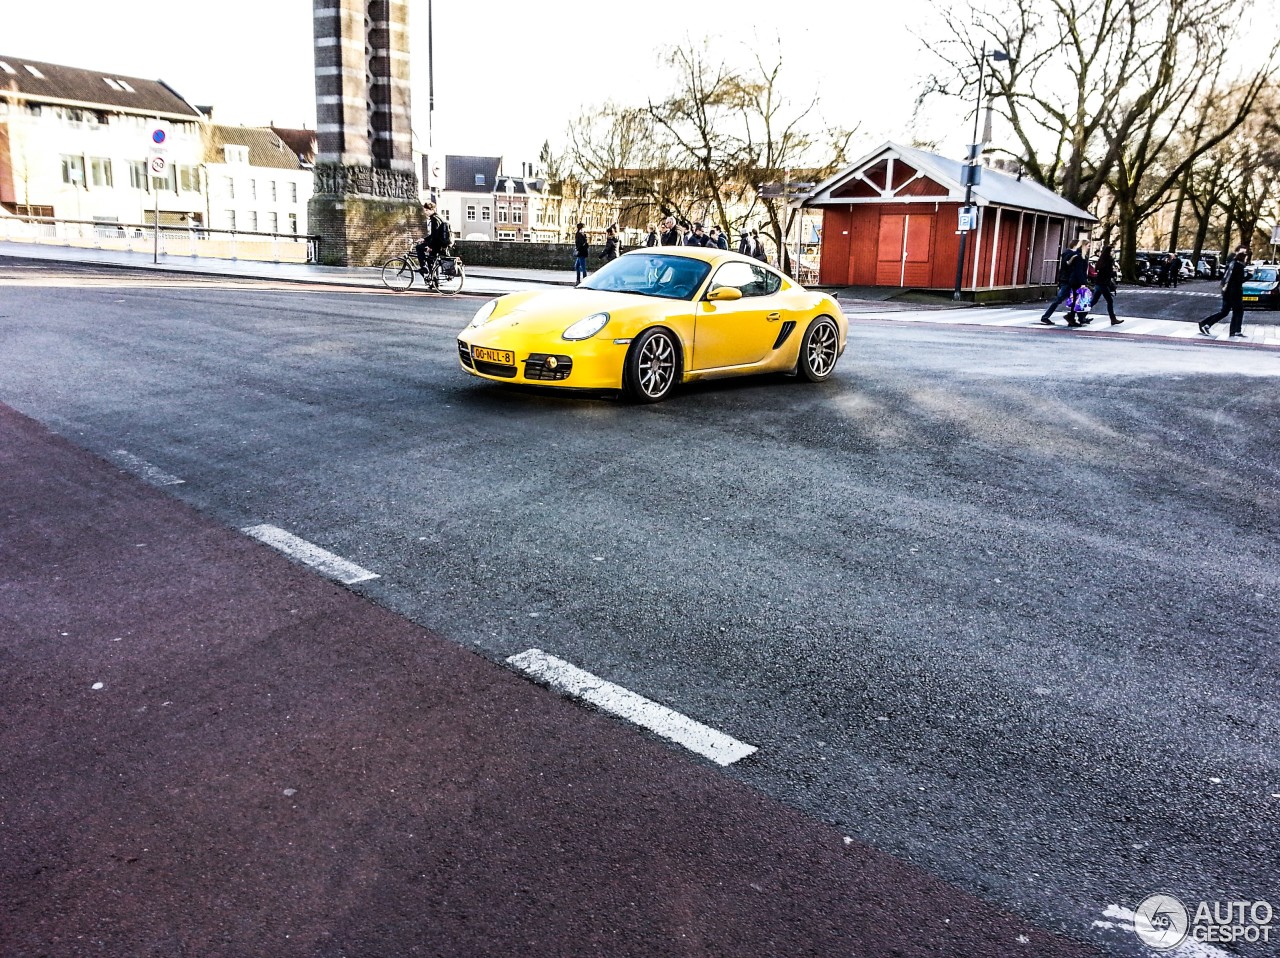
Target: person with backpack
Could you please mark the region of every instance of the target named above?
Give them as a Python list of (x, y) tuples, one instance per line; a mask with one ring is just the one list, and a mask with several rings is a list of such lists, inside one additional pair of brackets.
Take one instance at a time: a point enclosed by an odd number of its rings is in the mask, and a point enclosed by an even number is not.
[(435, 202), (428, 201), (423, 204), (423, 210), (426, 217), (426, 226), (424, 238), (413, 247), (419, 260), (422, 273), (425, 277), (434, 261), (446, 252), (452, 244), (451, 226), (439, 215)]

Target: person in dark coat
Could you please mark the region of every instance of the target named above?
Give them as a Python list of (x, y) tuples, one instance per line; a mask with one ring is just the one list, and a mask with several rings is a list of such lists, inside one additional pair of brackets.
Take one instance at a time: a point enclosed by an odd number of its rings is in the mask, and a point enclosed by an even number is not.
[(753, 246), (752, 257), (763, 262), (768, 262), (768, 254), (763, 242), (757, 230), (751, 230), (751, 239)]
[(716, 227), (712, 226), (709, 232), (709, 244), (723, 250), (728, 250), (728, 242), (725, 234)]
[(1169, 275), (1170, 285), (1176, 289), (1180, 282), (1183, 264), (1181, 259), (1176, 252), (1171, 251), (1169, 254)]
[(706, 234), (702, 223), (695, 223), (691, 233), (685, 240), (685, 245), (689, 246), (706, 247), (710, 245), (714, 245)]
[(1198, 324), (1199, 333), (1209, 336), (1212, 326), (1231, 313), (1230, 337), (1245, 337), (1242, 330), (1243, 312), (1243, 288), (1245, 269), (1249, 254), (1248, 246), (1239, 246), (1234, 256), (1229, 262), (1223, 277), (1222, 286), (1222, 307), (1218, 312), (1207, 317)]
[(737, 250), (738, 253), (745, 256), (753, 256), (755, 245), (752, 241), (749, 232), (743, 229), (740, 234)]
[(647, 249), (659, 245), (659, 235), (654, 225), (650, 224), (647, 228), (647, 236), (644, 244)]
[(1093, 281), (1093, 300), (1095, 307), (1101, 298), (1105, 298), (1111, 325), (1117, 325), (1123, 323), (1122, 319), (1117, 318), (1114, 309), (1114, 296), (1117, 286), (1116, 264), (1109, 244), (1105, 244), (1096, 264), (1096, 274)]
[(679, 246), (684, 245), (683, 234), (678, 225), (674, 217), (668, 215), (663, 222), (663, 231), (660, 238), (661, 245), (666, 246)]
[[(1062, 255), (1059, 273), (1059, 287), (1056, 297), (1042, 315), (1040, 322), (1046, 325), (1055, 325), (1050, 317), (1059, 305), (1066, 301), (1079, 286), (1084, 285), (1088, 278), (1087, 269), (1088, 239), (1080, 238), (1075, 247), (1068, 248)], [(1078, 327), (1073, 315), (1068, 314), (1067, 326)]]
[(575, 265), (576, 281), (580, 283), (585, 279), (588, 271), (587, 264), (589, 253), (589, 244), (584, 223), (578, 222), (574, 239), (575, 247)]
[(609, 262), (617, 258), (620, 254), (620, 240), (617, 234), (617, 229), (616, 225), (610, 225), (606, 231), (606, 235), (605, 246), (601, 253), (601, 257), (605, 262)]

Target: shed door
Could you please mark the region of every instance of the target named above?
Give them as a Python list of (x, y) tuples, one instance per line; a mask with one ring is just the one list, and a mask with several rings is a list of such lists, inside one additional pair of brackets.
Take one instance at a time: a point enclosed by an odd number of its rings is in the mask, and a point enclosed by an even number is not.
[(907, 216), (895, 214), (881, 214), (879, 222), (879, 235), (877, 253), (876, 285), (887, 286), (901, 286), (904, 251), (904, 236), (906, 229)]
[(876, 284), (888, 286), (928, 286), (930, 281), (931, 249), (934, 216), (930, 214), (882, 214), (880, 218)]

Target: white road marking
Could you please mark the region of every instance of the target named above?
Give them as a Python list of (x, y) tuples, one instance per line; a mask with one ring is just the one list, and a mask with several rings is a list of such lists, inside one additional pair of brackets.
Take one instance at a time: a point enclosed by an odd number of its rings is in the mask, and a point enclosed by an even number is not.
[(116, 450), (112, 457), (128, 470), (154, 485), (161, 486), (183, 484), (184, 480), (164, 472), (155, 466), (124, 450)]
[(632, 722), (711, 760), (721, 766), (727, 766), (757, 751), (756, 746), (751, 746), (615, 684), (609, 682), (539, 649), (531, 649), (506, 659), (507, 663), (555, 689)]
[(269, 523), (242, 528), (242, 532), (262, 542), (275, 548), (289, 556), (314, 568), (324, 575), (347, 585), (378, 578), (378, 575)]

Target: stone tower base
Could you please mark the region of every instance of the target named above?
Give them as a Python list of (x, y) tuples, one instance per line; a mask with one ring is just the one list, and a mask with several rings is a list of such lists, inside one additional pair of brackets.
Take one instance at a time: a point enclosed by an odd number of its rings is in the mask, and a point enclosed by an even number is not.
[(392, 256), (406, 251), (423, 236), (422, 210), (416, 200), (377, 198), (347, 194), (338, 196), (328, 195), (314, 196), (308, 203), (309, 231), (319, 237), (319, 262), (325, 265), (340, 266), (378, 266)]

